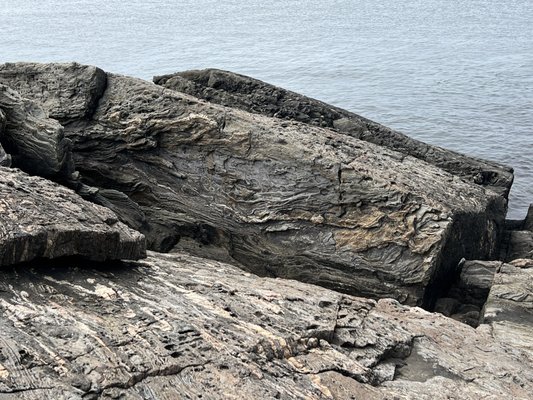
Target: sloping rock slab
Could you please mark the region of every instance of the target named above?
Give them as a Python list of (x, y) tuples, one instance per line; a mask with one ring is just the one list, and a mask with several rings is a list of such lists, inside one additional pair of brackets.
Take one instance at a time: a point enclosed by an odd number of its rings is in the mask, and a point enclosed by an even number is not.
[(150, 253), (146, 261), (103, 266), (46, 265), (38, 268), (28, 267), (3, 271), (0, 290), (0, 396), (4, 399), (197, 399), (394, 399), (528, 399), (533, 389), (531, 354), (510, 351), (492, 338), (488, 329), (474, 329), (439, 315), (403, 306), (392, 300), (377, 301), (352, 297), (298, 282), (255, 277), (229, 265), (188, 256)]
[[(491, 191), (465, 181), (421, 160), (335, 131), (292, 121), (286, 121), (206, 103), (194, 97), (136, 79), (108, 74), (106, 89), (90, 119), (80, 118), (65, 125), (65, 133), (72, 141), (76, 167), (87, 185), (125, 193), (139, 208), (118, 196), (106, 197), (123, 219), (134, 210), (136, 227), (146, 234), (150, 248), (165, 251), (172, 249), (184, 237), (192, 238), (202, 245), (218, 245), (232, 259), (258, 274), (291, 278), (316, 283), (348, 293), (376, 297), (393, 297), (409, 304), (431, 303), (443, 280), (450, 279), (460, 258), (483, 259), (494, 256), (506, 208), (504, 199)], [(54, 64), (23, 94), (30, 97), (33, 93), (46, 104), (43, 92), (52, 98), (63, 97), (65, 92), (49, 90), (58, 79), (81, 80), (79, 94), (81, 99), (88, 98), (92, 80), (63, 64)], [(78, 112), (63, 100), (49, 100), (54, 104), (65, 104), (65, 115)]]
[(418, 158), (472, 182), (488, 187), (506, 197), (513, 181), (512, 169), (495, 163), (466, 156), (462, 154), (418, 141), (353, 113), (308, 97), (286, 90), (247, 76), (215, 69), (185, 71), (153, 78), (156, 84), (226, 106), (238, 108), (251, 112), (279, 118), (294, 120), (317, 126), (332, 128), (344, 133), (391, 149)]
[(484, 309), (484, 322), (492, 326), (493, 334), (497, 339), (514, 347), (524, 349), (531, 357), (533, 353), (533, 259), (518, 259), (502, 265), (496, 275)]
[(145, 241), (143, 235), (129, 228), (118, 220), (111, 211), (83, 200), (72, 191), (44, 179), (30, 176), (18, 170), (0, 167), (0, 266), (24, 262), (39, 258), (54, 258), (66, 256), (82, 256), (92, 260), (123, 259), (137, 259), (145, 255)]

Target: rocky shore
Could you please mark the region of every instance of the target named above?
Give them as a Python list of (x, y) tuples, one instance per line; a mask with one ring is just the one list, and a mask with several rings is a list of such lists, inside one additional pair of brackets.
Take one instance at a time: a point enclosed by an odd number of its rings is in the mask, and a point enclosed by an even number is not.
[(85, 65), (16, 63), (0, 65), (0, 313), (0, 399), (172, 399), (176, 398), (381, 399), (528, 399), (533, 389), (533, 208), (523, 221), (506, 221), (507, 198), (513, 179), (511, 168), (424, 144), (358, 115), (245, 76), (217, 70), (190, 71), (154, 78), (154, 83), (113, 74)]

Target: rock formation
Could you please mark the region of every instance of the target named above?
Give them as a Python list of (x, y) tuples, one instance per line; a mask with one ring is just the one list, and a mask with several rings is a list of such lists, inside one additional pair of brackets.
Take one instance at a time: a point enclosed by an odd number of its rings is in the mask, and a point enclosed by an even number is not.
[(29, 176), (21, 171), (0, 167), (0, 266), (9, 265), (34, 260), (42, 257), (50, 259), (67, 256), (81, 256), (93, 260), (102, 261), (110, 259), (137, 259), (145, 256), (145, 241), (143, 235), (129, 228), (117, 220), (116, 216), (109, 210), (83, 200), (71, 190), (41, 178)]
[(512, 169), (488, 161), (472, 158), (456, 152), (423, 143), (391, 129), (353, 113), (308, 97), (274, 86), (256, 79), (226, 71), (214, 69), (181, 72), (153, 78), (155, 83), (180, 92), (187, 93), (214, 103), (245, 110), (250, 112), (278, 118), (300, 121), (312, 125), (330, 128), (359, 139), (380, 145), (401, 153), (421, 159), (450, 173), (491, 189), (507, 197), (513, 180)]
[[(98, 69), (72, 64), (41, 65), (29, 64), (7, 64), (0, 68), (0, 82), (15, 86), (23, 96), (38, 100), (65, 126), (65, 134), (72, 142), (75, 165), (86, 185), (114, 192), (114, 196), (106, 197), (104, 190), (99, 193), (123, 221), (144, 233), (152, 250), (167, 251), (184, 238), (193, 238), (201, 245), (216, 245), (228, 259), (262, 275), (286, 277), (323, 285), (343, 292), (374, 297), (393, 297), (405, 303), (431, 305), (440, 289), (451, 281), (460, 258), (481, 259), (494, 257), (498, 252), (497, 244), (506, 209), (505, 198), (409, 155), (333, 130), (293, 121), (286, 121), (206, 103), (194, 97), (135, 79), (111, 74), (104, 79)], [(508, 169), (499, 168), (495, 182), (507, 182)], [(427, 146), (419, 150), (428, 154), (438, 151)], [(457, 161), (457, 155), (445, 159), (447, 165)], [(471, 160), (479, 172), (482, 164)]]
[(104, 92), (106, 85), (106, 73), (97, 67), (81, 65), (76, 63), (62, 64), (63, 75), (58, 75), (57, 70), (57, 64), (13, 63), (0, 65), (0, 81), (4, 81), (14, 90), (24, 95), (31, 92), (31, 98), (40, 104), (48, 113), (49, 117), (60, 121), (64, 124), (69, 121), (73, 121), (90, 118), (96, 107), (98, 100)]
[[(505, 343), (517, 352), (521, 351), (526, 353), (530, 358), (533, 353), (533, 302), (533, 258), (529, 257), (515, 260), (502, 265), (495, 275), (484, 309), (483, 322), (492, 326), (492, 335), (501, 342)], [(530, 360), (529, 367), (533, 365)]]
[[(436, 149), (411, 156), (388, 147), (417, 144), (369, 121), (331, 109), (340, 118), (326, 119), (327, 105), (300, 96), (291, 104), (288, 92), (230, 74), (207, 88), (191, 80), (185, 85), (241, 105), (300, 120), (292, 122), (207, 103), (189, 95), (78, 64), (7, 64), (0, 68), (0, 399), (173, 399), (177, 398), (378, 399), (529, 399), (533, 388), (533, 256), (529, 246), (533, 225), (533, 206), (525, 221), (505, 221), (505, 195), (511, 180), (508, 169)], [(152, 249), (186, 249), (203, 255), (150, 253), (146, 256), (144, 236), (117, 219), (147, 234)], [(357, 139), (350, 126), (363, 136), (372, 131), (376, 137), (387, 138), (385, 147)], [(492, 171), (494, 179), (475, 182), (476, 171)], [(436, 299), (436, 314), (397, 302), (430, 306)], [(338, 289), (334, 290), (272, 276), (289, 277)], [(352, 296), (344, 293), (360, 293), (380, 300)], [(159, 81), (169, 86), (179, 75)], [(204, 257), (227, 259), (233, 265)], [(455, 161), (458, 170), (446, 172)], [(272, 277), (258, 277), (247, 270)]]
[(371, 300), (354, 297), (294, 281), (255, 277), (227, 264), (187, 256), (151, 253), (145, 261), (124, 264), (86, 265), (82, 268), (71, 263), (45, 265), (35, 268), (4, 269), (0, 286), (0, 348), (0, 395), (7, 399), (154, 399), (159, 398), (260, 399), (451, 399), (528, 399), (533, 387), (532, 352), (511, 350), (508, 336), (503, 343), (493, 338), (490, 324), (475, 329), (440, 315), (400, 305), (394, 300)]
[[(0, 108), (5, 116), (6, 122), (1, 134), (0, 139), (5, 149), (13, 159), (13, 164), (31, 173), (47, 177), (69, 180), (74, 171), (74, 167), (71, 156), (70, 147), (70, 141), (64, 137), (63, 128), (56, 120), (48, 118), (42, 107), (34, 101), (23, 98), (15, 91), (5, 86), (0, 84)], [(1, 155), (4, 151), (0, 150), (0, 159), (6, 158)]]

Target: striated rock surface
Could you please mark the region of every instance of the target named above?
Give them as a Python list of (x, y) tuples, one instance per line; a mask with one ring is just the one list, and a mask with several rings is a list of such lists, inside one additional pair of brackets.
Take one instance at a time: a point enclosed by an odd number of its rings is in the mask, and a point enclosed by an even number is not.
[(74, 120), (90, 118), (96, 107), (99, 97), (103, 94), (106, 84), (106, 73), (95, 66), (87, 66), (74, 63), (59, 64), (65, 74), (57, 75), (57, 64), (15, 63), (7, 63), (0, 66), (0, 83), (4, 82), (13, 89), (24, 95), (31, 93), (31, 98), (40, 103), (47, 112), (50, 118), (56, 119), (64, 123)]
[(418, 141), (353, 113), (308, 97), (274, 86), (256, 79), (226, 71), (213, 69), (187, 71), (153, 78), (154, 82), (167, 88), (190, 94), (208, 101), (268, 116), (299, 121), (312, 125), (330, 128), (357, 138), (386, 147), (404, 154), (412, 156), (437, 166), (448, 172), (495, 191), (507, 198), (513, 180), (512, 169), (498, 164), (470, 157), (445, 149)]
[(506, 221), (504, 231), (502, 236), (501, 255), (500, 257), (505, 261), (510, 261), (521, 258), (526, 258), (533, 259), (533, 204), (529, 209), (526, 218), (523, 220), (514, 220)]
[[(49, 118), (43, 108), (36, 102), (22, 97), (15, 91), (4, 85), (0, 84), (0, 109), (5, 119), (5, 126), (0, 131), (0, 142), (4, 149), (12, 157), (14, 165), (30, 173), (46, 177), (54, 177), (60, 179), (68, 180), (74, 172), (74, 167), (71, 157), (69, 140), (65, 138), (62, 126), (55, 120)], [(0, 150), (0, 161), (3, 166), (9, 166), (10, 162), (1, 160), (7, 160), (3, 150)]]
[(35, 265), (3, 270), (0, 286), (0, 396), (4, 399), (117, 399), (177, 398), (242, 399), (354, 399), (528, 399), (533, 389), (532, 353), (516, 351), (492, 337), (490, 327), (485, 325), (475, 329), (439, 315), (400, 305), (394, 300), (375, 301), (350, 296), (294, 281), (254, 277), (232, 266), (189, 256), (149, 253), (148, 260), (126, 264), (86, 265), (61, 264)]
[(111, 211), (83, 200), (72, 191), (44, 179), (30, 176), (18, 170), (0, 167), (0, 266), (24, 262), (40, 258), (55, 258), (67, 256), (82, 256), (92, 260), (123, 259), (136, 259), (145, 256), (145, 241), (143, 235), (129, 228), (118, 220)]
[[(478, 165), (476, 160), (460, 161), (457, 176), (444, 172), (432, 156), (425, 161), (387, 149), (397, 143), (415, 145), (366, 121), (360, 130), (353, 121), (333, 119), (333, 130), (311, 125), (330, 126), (316, 101), (299, 97), (291, 104), (282, 90), (225, 73), (208, 84), (223, 100), (235, 88), (223, 86), (234, 79), (244, 85), (231, 101), (247, 101), (247, 107), (265, 99), (264, 106), (278, 107), (277, 116), (306, 122), (285, 121), (209, 104), (188, 95), (78, 64), (22, 64), (0, 65), (0, 81), (22, 92), (22, 96), (0, 83), (0, 144), (0, 195), (0, 399), (173, 399), (177, 398), (378, 399), (529, 399), (533, 388), (533, 267), (529, 241), (531, 214), (523, 221), (504, 221), (505, 195), (504, 173), (494, 180), (474, 183), (466, 165)], [(424, 304), (453, 318), (398, 304), (394, 299), (365, 299), (295, 281), (253, 276), (242, 268), (265, 275), (291, 277), (373, 297), (390, 296), (409, 304)], [(187, 255), (149, 252), (146, 260), (121, 262), (146, 256), (144, 235), (127, 227), (109, 209), (116, 210), (123, 222), (147, 234), (152, 248), (183, 250), (230, 261), (233, 265)], [(79, 194), (110, 209), (87, 202), (67, 188), (9, 167), (12, 158), (14, 165), (75, 187)], [(369, 133), (372, 125), (387, 143), (384, 148), (355, 138)], [(497, 257), (512, 261), (467, 261), (463, 258)], [(73, 144), (76, 174), (70, 151), (70, 139)], [(196, 91), (204, 83), (189, 83)]]
[[(0, 145), (0, 166), (7, 167), (11, 166), (11, 156), (8, 155), (3, 148), (1, 144)], [(0, 109), (0, 139), (3, 135), (5, 127), (6, 119), (5, 113)]]
[[(502, 342), (507, 343), (516, 352), (524, 352), (530, 356), (533, 354), (533, 259), (518, 259), (502, 265), (495, 277), (484, 310), (484, 322), (491, 325), (493, 336)], [(529, 366), (533, 365), (530, 361)]]
[[(465, 181), (417, 158), (335, 131), (293, 121), (285, 121), (205, 103), (197, 98), (132, 78), (108, 74), (104, 93), (94, 90), (96, 75), (82, 71), (97, 71), (74, 64), (38, 66), (11, 64), (1, 68), (3, 83), (15, 85), (25, 95), (51, 105), (49, 111), (65, 125), (65, 134), (72, 141), (76, 166), (86, 184), (110, 191), (106, 201), (119, 216), (146, 234), (150, 248), (167, 251), (191, 238), (200, 246), (217, 246), (227, 259), (259, 274), (292, 278), (319, 284), (344, 292), (376, 297), (392, 297), (406, 303), (430, 305), (454, 274), (457, 263), (461, 258), (480, 259), (496, 256), (499, 234), (506, 208), (504, 199), (492, 191)], [(56, 81), (78, 82), (75, 93), (61, 86), (54, 90)], [(78, 104), (96, 104), (96, 109), (89, 114), (80, 113)], [(37, 78), (30, 80), (32, 69), (40, 72)]]

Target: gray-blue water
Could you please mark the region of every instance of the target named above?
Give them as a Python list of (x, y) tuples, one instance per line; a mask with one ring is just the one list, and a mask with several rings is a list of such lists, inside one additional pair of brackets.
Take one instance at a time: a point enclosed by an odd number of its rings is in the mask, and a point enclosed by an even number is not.
[(195, 68), (214, 67), (240, 72), (343, 107), (427, 142), (507, 164), (515, 168), (516, 176), (511, 196), (509, 218), (522, 218), (533, 199), (533, 6), (530, 0), (272, 0), (268, 1), (250, 0), (91, 0), (0, 0), (0, 61), (76, 61), (100, 66), (106, 70), (149, 79), (154, 75)]

